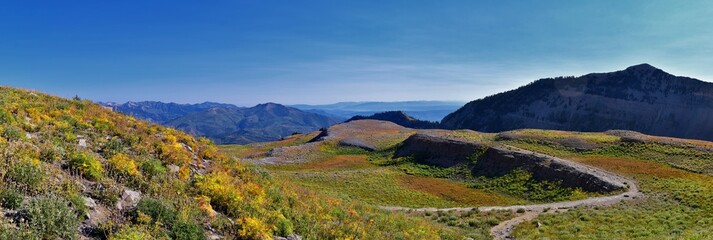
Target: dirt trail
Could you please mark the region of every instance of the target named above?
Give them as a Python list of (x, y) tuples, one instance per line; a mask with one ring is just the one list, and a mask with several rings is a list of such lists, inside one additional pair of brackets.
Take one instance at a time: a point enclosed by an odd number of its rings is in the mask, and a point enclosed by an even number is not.
[[(515, 226), (523, 222), (532, 220), (547, 210), (550, 212), (562, 212), (574, 207), (585, 206), (591, 207), (598, 206), (607, 206), (637, 198), (642, 195), (634, 181), (627, 179), (615, 174), (600, 170), (601, 171), (610, 174), (612, 178), (622, 183), (628, 187), (626, 192), (611, 196), (597, 197), (574, 201), (560, 202), (542, 204), (526, 205), (502, 206), (495, 206), (477, 207), (480, 211), (509, 210), (516, 211), (523, 208), (526, 212), (522, 215), (512, 219), (502, 222), (498, 225), (492, 228), (490, 232), (493, 237), (497, 240), (512, 239), (511, 234)], [(383, 206), (382, 209), (394, 211), (406, 210), (417, 211), (468, 211), (477, 208), (475, 207), (451, 208), (410, 208), (390, 206)]]

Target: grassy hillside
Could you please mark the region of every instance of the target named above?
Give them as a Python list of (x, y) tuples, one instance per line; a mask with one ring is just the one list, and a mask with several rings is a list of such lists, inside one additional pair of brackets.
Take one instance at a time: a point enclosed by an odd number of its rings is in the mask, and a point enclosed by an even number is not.
[(269, 239), (275, 236), (299, 235), (309, 239), (412, 239), (457, 238), (457, 232), (439, 225), (403, 214), (389, 214), (363, 204), (325, 197), (285, 181), (274, 179), (262, 169), (227, 158), (205, 139), (195, 139), (184, 133), (112, 112), (88, 101), (63, 99), (35, 92), (0, 86), (0, 151), (3, 155), (0, 168), (0, 239), (76, 239), (80, 236), (101, 239), (204, 239), (209, 236), (233, 239)]
[[(512, 205), (579, 199), (600, 195), (531, 180), (526, 172), (517, 171), (498, 178), (468, 178), (468, 172), (459, 167), (445, 168), (434, 167), (409, 158), (392, 158), (393, 151), (406, 137), (421, 131), (449, 138), (516, 147), (572, 160), (588, 165), (611, 171), (636, 181), (645, 197), (607, 207), (581, 207), (568, 210), (551, 211), (531, 221), (518, 225), (514, 234), (520, 239), (708, 239), (713, 237), (711, 207), (710, 201), (713, 197), (713, 143), (703, 141), (658, 137), (622, 131), (591, 133), (528, 129), (492, 134), (485, 134), (471, 131), (417, 130), (402, 128), (386, 122), (357, 122), (333, 126), (329, 131), (331, 136), (320, 142), (306, 143), (319, 133), (292, 136), (282, 141), (264, 144), (220, 147), (230, 156), (264, 163), (273, 177), (343, 200), (360, 202), (378, 206), (437, 207)], [(409, 216), (422, 218), (460, 234), (477, 239), (490, 239), (488, 230), (502, 221), (518, 216), (521, 212), (406, 212)], [(372, 152), (340, 144), (342, 138), (356, 138), (377, 146), (377, 151)]]
[[(580, 208), (565, 213), (543, 215), (529, 223), (520, 224), (515, 231), (515, 237), (526, 239), (540, 238), (581, 239), (709, 239), (713, 238), (713, 205), (710, 200), (713, 199), (713, 178), (712, 153), (709, 142), (656, 137), (642, 135), (636, 142), (631, 139), (624, 141), (619, 136), (601, 133), (565, 133), (558, 131), (527, 130), (511, 132), (519, 136), (506, 140), (508, 144), (545, 153), (576, 160), (583, 163), (612, 171), (637, 180), (642, 191), (646, 194), (646, 198), (630, 203), (623, 203), (611, 208)], [(567, 145), (575, 139), (585, 143), (593, 144), (590, 150), (578, 150)], [(542, 227), (536, 228), (538, 221)]]

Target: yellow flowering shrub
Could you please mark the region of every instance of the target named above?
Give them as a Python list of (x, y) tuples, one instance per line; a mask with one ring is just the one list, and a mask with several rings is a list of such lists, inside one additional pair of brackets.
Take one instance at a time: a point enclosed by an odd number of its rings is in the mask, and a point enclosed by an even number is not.
[(138, 169), (134, 160), (122, 153), (118, 153), (109, 159), (109, 163), (112, 169), (118, 173), (118, 174), (130, 176), (134, 177), (140, 174)]

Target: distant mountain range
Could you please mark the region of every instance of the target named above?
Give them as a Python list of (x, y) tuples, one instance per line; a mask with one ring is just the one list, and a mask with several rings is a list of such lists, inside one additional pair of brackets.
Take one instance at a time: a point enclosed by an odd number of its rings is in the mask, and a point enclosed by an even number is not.
[(141, 119), (150, 121), (156, 123), (162, 124), (174, 119), (193, 113), (204, 111), (215, 107), (230, 109), (243, 109), (231, 104), (218, 103), (212, 102), (207, 102), (196, 104), (187, 104), (167, 103), (155, 101), (143, 101), (141, 102), (128, 102), (121, 104), (110, 102), (100, 102), (100, 104), (111, 108), (115, 111)]
[(520, 88), (473, 101), (445, 117), (440, 123), (451, 130), (464, 128), (487, 132), (496, 132), (524, 128), (554, 129), (576, 131), (604, 131), (614, 129), (627, 129), (653, 135), (709, 140), (713, 140), (713, 83), (705, 82), (693, 78), (674, 76), (647, 64), (640, 64), (621, 71), (606, 73), (593, 73), (578, 77), (562, 77), (541, 79)]
[(417, 119), (409, 115), (402, 111), (389, 111), (387, 112), (377, 113), (370, 116), (360, 116), (360, 115), (350, 118), (347, 122), (358, 120), (370, 119), (375, 120), (389, 121), (405, 127), (419, 129), (432, 129), (439, 128), (439, 124), (436, 122), (425, 121)]
[(336, 118), (340, 118), (345, 120), (358, 115), (366, 116), (381, 112), (394, 111), (402, 111), (409, 115), (419, 119), (430, 121), (439, 121), (445, 116), (463, 106), (466, 102), (448, 101), (404, 101), (400, 102), (342, 102), (333, 104), (321, 105), (289, 105), (291, 106), (306, 111), (331, 116)]
[(262, 104), (248, 108), (238, 107), (234, 105), (208, 102), (199, 104), (182, 104), (155, 102), (129, 102), (124, 104), (108, 103), (101, 103), (116, 111), (139, 118), (175, 128), (197, 136), (204, 136), (219, 144), (243, 144), (255, 142), (273, 141), (297, 132), (302, 133), (313, 131), (340, 122), (339, 120), (318, 114), (306, 112), (293, 108), (273, 103)]

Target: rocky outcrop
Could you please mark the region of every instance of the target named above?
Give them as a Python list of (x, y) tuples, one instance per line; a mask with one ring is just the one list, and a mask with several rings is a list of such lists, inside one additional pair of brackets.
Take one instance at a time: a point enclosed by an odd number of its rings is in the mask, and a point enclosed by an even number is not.
[(398, 148), (393, 157), (404, 157), (411, 156), (415, 157), (420, 161), (427, 164), (442, 167), (451, 167), (463, 163), (470, 158), (473, 157), (476, 152), (481, 151), (487, 147), (478, 143), (468, 142), (438, 137), (422, 134), (415, 134), (408, 138), (403, 142), (402, 146)]
[(394, 157), (415, 156), (419, 161), (436, 166), (447, 167), (463, 164), (467, 164), (474, 175), (492, 177), (501, 176), (515, 169), (522, 169), (532, 172), (534, 178), (538, 180), (559, 181), (566, 187), (575, 187), (592, 192), (608, 192), (621, 189), (626, 186), (613, 175), (603, 171), (562, 159), (525, 150), (501, 146), (490, 146), (480, 143), (455, 140), (421, 134), (415, 134), (404, 141), (402, 145), (396, 152)]

